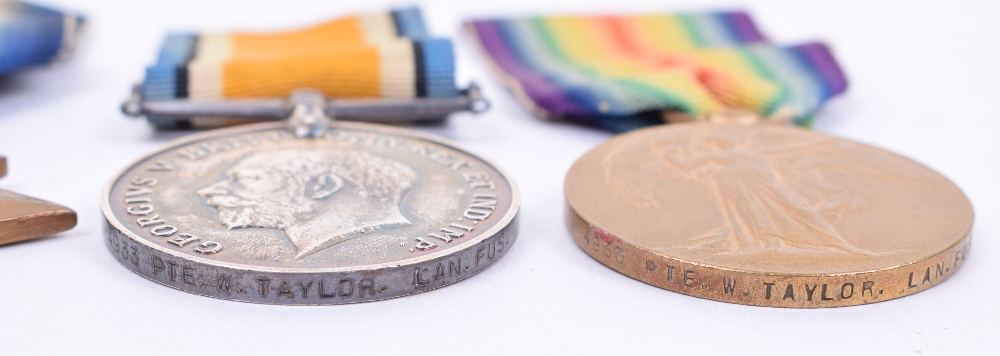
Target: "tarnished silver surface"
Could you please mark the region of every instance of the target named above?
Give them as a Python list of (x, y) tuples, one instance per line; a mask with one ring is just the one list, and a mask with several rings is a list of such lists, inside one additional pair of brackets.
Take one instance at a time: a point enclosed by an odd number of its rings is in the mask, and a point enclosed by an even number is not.
[(181, 139), (129, 166), (106, 187), (102, 200), (107, 247), (124, 266), (152, 281), (196, 294), (239, 301), (273, 304), (341, 304), (387, 299), (438, 288), (461, 280), (484, 270), (509, 250), (517, 235), (518, 192), (512, 181), (492, 164), (444, 140), (406, 130), (366, 124), (337, 122), (321, 138), (299, 139), (282, 123), (264, 123), (213, 131)]

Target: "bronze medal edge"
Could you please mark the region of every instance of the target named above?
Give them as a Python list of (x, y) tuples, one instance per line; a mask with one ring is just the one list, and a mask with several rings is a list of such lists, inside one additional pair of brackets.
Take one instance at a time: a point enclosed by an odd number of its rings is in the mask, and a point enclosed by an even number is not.
[(636, 280), (665, 290), (699, 298), (744, 305), (785, 308), (827, 308), (870, 304), (907, 296), (926, 290), (948, 279), (963, 266), (971, 245), (971, 226), (962, 238), (946, 248), (920, 260), (876, 270), (825, 274), (797, 274), (751, 271), (720, 267), (681, 259), (648, 250), (609, 233), (587, 221), (576, 212), (567, 199), (565, 207), (565, 223), (573, 241), (590, 257), (614, 271)]

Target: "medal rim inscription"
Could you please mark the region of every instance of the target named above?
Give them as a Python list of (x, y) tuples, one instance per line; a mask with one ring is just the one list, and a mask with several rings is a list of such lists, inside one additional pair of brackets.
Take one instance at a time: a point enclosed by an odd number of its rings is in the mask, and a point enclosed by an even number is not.
[[(564, 182), (565, 202), (565, 223), (575, 244), (595, 260), (617, 272), (647, 284), (682, 294), (712, 300), (745, 305), (796, 308), (819, 308), (869, 304), (914, 294), (932, 287), (951, 277), (964, 263), (970, 249), (975, 213), (968, 196), (950, 180), (942, 174), (910, 158), (878, 147), (808, 130), (810, 134), (857, 143), (867, 148), (883, 151), (918, 165), (933, 172), (943, 178), (956, 189), (969, 209), (968, 224), (960, 235), (944, 237), (952, 240), (942, 248), (921, 254), (920, 258), (876, 268), (823, 273), (819, 272), (779, 272), (719, 265), (657, 251), (639, 245), (627, 236), (617, 235), (585, 217), (585, 213), (574, 207), (574, 197), (569, 186), (575, 168), (571, 168)], [(882, 287), (878, 296), (872, 294), (866, 299), (862, 290), (862, 297), (845, 300), (836, 299), (832, 303), (825, 299), (823, 303), (810, 304), (795, 301), (787, 302), (782, 298), (786, 282), (793, 281), (797, 284), (825, 284), (831, 281), (868, 275), (869, 280), (879, 280)], [(766, 278), (776, 282), (772, 298), (741, 298), (723, 294), (719, 281), (709, 282), (711, 288), (701, 284), (690, 290), (685, 290), (687, 286), (676, 286), (682, 265), (706, 271), (711, 275), (730, 275), (733, 280), (737, 278), (758, 280)], [(672, 281), (661, 281), (651, 277), (648, 264), (644, 269), (626, 265), (624, 257), (618, 262), (614, 257), (591, 249), (595, 240), (609, 248), (631, 250), (633, 254), (645, 257), (645, 263), (654, 263), (653, 267), (672, 268)], [(574, 163), (575, 167), (601, 147), (655, 130), (669, 130), (682, 125), (714, 125), (698, 122), (655, 127), (638, 130), (615, 137), (590, 150)], [(931, 282), (923, 282), (925, 267), (935, 275)], [(934, 263), (943, 264), (946, 272), (939, 276), (935, 270)], [(892, 290), (900, 285), (903, 289), (899, 291)], [(920, 267), (918, 271), (909, 271), (916, 267)], [(950, 272), (947, 266), (952, 263)], [(599, 232), (607, 236), (598, 236)], [(809, 302), (813, 300), (810, 293)]]
[[(666, 255), (620, 240), (604, 241), (593, 230), (601, 228), (591, 224), (579, 216), (566, 202), (566, 225), (575, 244), (593, 259), (615, 272), (649, 285), (680, 294), (710, 300), (734, 304), (765, 307), (814, 309), (872, 304), (916, 294), (938, 285), (954, 275), (964, 264), (971, 246), (972, 233), (968, 234), (944, 250), (920, 260), (883, 269), (831, 274), (789, 274), (743, 270), (715, 266)], [(769, 297), (759, 295), (760, 291), (741, 290), (727, 293), (724, 284), (728, 280), (749, 280), (763, 284), (765, 280), (771, 282)], [(802, 294), (788, 302), (786, 296), (786, 285), (799, 287), (811, 285), (816, 296), (809, 295), (805, 301)], [(616, 265), (613, 253), (618, 247), (630, 256), (634, 252), (643, 257), (637, 266), (632, 260), (627, 267), (625, 260)], [(601, 241), (613, 251), (611, 256), (593, 251), (591, 241)], [(939, 259), (946, 258), (954, 254), (954, 259), (942, 261), (946, 267), (949, 262), (954, 263), (950, 269), (939, 276), (935, 268)], [(859, 292), (860, 298), (838, 298), (845, 283), (852, 283), (852, 296)], [(817, 289), (817, 285), (834, 285), (833, 299), (822, 299), (827, 296)], [(878, 291), (872, 290), (866, 300), (862, 283), (879, 281)], [(714, 282), (685, 284), (690, 271), (692, 279), (703, 280), (706, 275), (717, 277)], [(929, 282), (923, 282), (925, 270), (932, 277)], [(649, 273), (659, 270), (658, 276), (643, 275), (642, 271)], [(651, 271), (648, 263), (653, 263), (655, 267)], [(663, 277), (663, 273), (670, 273), (669, 277)], [(853, 277), (853, 282), (843, 282)]]
[[(108, 219), (103, 219), (105, 232), (110, 238), (104, 239), (109, 251), (125, 268), (145, 279), (172, 289), (210, 298), (255, 304), (304, 306), (354, 304), (399, 298), (443, 288), (472, 277), (485, 270), (507, 253), (518, 237), (518, 215), (498, 232), (475, 244), (477, 246), (500, 241), (503, 245), (489, 261), (480, 268), (462, 271), (467, 273), (453, 280), (434, 285), (430, 278), (423, 280), (424, 284), (417, 285), (420, 275), (415, 272), (412, 277), (414, 282), (409, 290), (393, 291), (384, 296), (376, 296), (390, 291), (383, 284), (381, 289), (373, 292), (372, 297), (365, 299), (361, 284), (366, 279), (362, 277), (357, 285), (360, 295), (357, 300), (344, 301), (344, 295), (340, 294), (340, 283), (370, 274), (387, 275), (391, 277), (407, 277), (409, 269), (429, 270), (435, 264), (457, 255), (462, 255), (474, 250), (474, 256), (480, 253), (480, 249), (468, 248), (457, 250), (453, 253), (417, 263), (392, 267), (385, 267), (375, 270), (340, 272), (287, 272), (259, 271), (251, 269), (236, 269), (222, 266), (192, 262), (193, 268), (183, 264), (175, 266), (184, 269), (183, 276), (178, 272), (179, 283), (172, 276), (170, 283), (156, 278), (138, 269), (140, 258), (134, 247), (128, 256), (127, 244), (118, 249), (118, 242), (112, 242), (110, 236), (117, 233), (134, 242), (139, 242), (113, 227)], [(298, 281), (302, 279), (317, 279), (340, 278), (331, 296), (322, 296), (323, 284), (316, 288), (320, 299), (296, 298), (292, 295), (289, 302), (282, 302), (281, 295), (276, 292), (273, 300), (268, 295), (273, 288), (259, 298), (240, 297), (229, 291), (214, 294), (193, 288), (180, 285), (185, 284), (202, 289), (214, 287), (213, 285), (197, 284), (195, 274), (187, 274), (186, 268), (195, 271), (195, 268), (214, 270), (216, 276), (227, 274), (232, 280), (234, 274), (253, 274), (258, 282), (262, 277), (269, 281), (278, 279)], [(154, 253), (164, 254), (163, 250), (156, 250), (141, 242), (139, 254), (150, 256)], [(134, 265), (129, 265), (129, 256), (135, 256)], [(241, 294), (254, 296), (254, 291), (244, 291)], [(370, 277), (373, 287), (377, 286), (374, 281), (374, 277)], [(323, 302), (322, 298), (334, 298), (327, 302)], [(118, 259), (119, 251), (125, 259)], [(184, 280), (190, 277), (191, 283)], [(353, 297), (353, 286), (352, 294), (347, 297)]]
[[(380, 125), (351, 122), (335, 122), (330, 128), (331, 132), (341, 128), (352, 129), (399, 136), (405, 138), (428, 142), (458, 151), (474, 158), (487, 165), (498, 174), (510, 188), (511, 198), (510, 207), (495, 225), (476, 236), (462, 242), (464, 247), (457, 246), (423, 255), (391, 262), (351, 266), (329, 267), (287, 267), (265, 266), (219, 261), (191, 254), (185, 254), (150, 243), (127, 228), (115, 215), (111, 207), (111, 191), (126, 174), (151, 158), (181, 147), (198, 142), (226, 136), (275, 130), (286, 130), (287, 126), (280, 122), (270, 122), (244, 125), (198, 133), (171, 141), (131, 162), (122, 169), (106, 184), (101, 197), (101, 209), (108, 227), (154, 251), (174, 258), (210, 266), (267, 273), (301, 273), (310, 274), (363, 272), (391, 268), (402, 268), (444, 258), (467, 250), (511, 228), (520, 209), (521, 197), (517, 185), (508, 173), (491, 161), (476, 154), (458, 144), (445, 139), (411, 130)], [(516, 236), (508, 240), (512, 245)], [(143, 273), (136, 272), (144, 277), (151, 279)]]

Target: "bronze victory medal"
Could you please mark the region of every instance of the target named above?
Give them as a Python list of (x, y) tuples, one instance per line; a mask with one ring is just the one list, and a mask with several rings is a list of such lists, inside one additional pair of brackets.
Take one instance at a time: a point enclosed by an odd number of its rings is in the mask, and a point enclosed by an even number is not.
[(256, 124), (198, 134), (172, 143), (129, 166), (107, 186), (101, 205), (106, 219), (106, 246), (125, 267), (153, 281), (188, 292), (224, 299), (269, 304), (338, 304), (387, 299), (442, 287), (478, 273), (500, 258), (515, 242), (518, 192), (512, 181), (494, 165), (444, 140), (406, 130), (367, 124), (336, 122), (319, 138), (298, 138), (282, 123)]
[(846, 306), (877, 302), (909, 295), (936, 285), (959, 270), (968, 252), (974, 211), (967, 197), (948, 179), (919, 163), (878, 148), (798, 128), (766, 124), (755, 125), (690, 123), (676, 124), (640, 130), (615, 137), (580, 158), (570, 170), (564, 184), (568, 202), (568, 224), (575, 242), (596, 260), (621, 273), (654, 286), (697, 297), (749, 305), (804, 308)]

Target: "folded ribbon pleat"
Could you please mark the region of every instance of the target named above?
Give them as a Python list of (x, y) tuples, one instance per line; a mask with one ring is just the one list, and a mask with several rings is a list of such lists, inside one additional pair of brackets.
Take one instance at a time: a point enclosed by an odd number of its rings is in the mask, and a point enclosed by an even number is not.
[(816, 110), (828, 99), (846, 90), (846, 79), (827, 47), (820, 42), (793, 46), (775, 46), (768, 42), (745, 12), (718, 12), (701, 14), (609, 16), (554, 16), (470, 21), (466, 26), (487, 57), (521, 101), (540, 117), (565, 119), (621, 131), (663, 122), (663, 111), (679, 111), (692, 116), (700, 116), (724, 108), (746, 108), (764, 115), (789, 117), (801, 124), (807, 124)]

